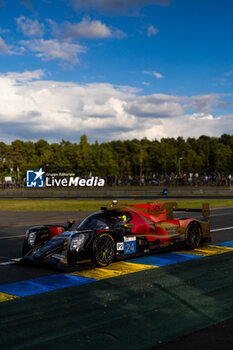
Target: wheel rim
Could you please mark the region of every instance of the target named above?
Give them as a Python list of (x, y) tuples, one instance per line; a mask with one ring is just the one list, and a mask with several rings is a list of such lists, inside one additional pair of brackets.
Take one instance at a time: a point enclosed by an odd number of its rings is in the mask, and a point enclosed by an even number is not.
[(110, 263), (114, 254), (114, 246), (112, 241), (110, 237), (106, 236), (100, 238), (100, 240), (96, 242), (96, 259), (97, 259), (99, 263), (106, 264), (106, 265)]
[(193, 227), (190, 232), (190, 235), (189, 235), (191, 243), (196, 247), (199, 245), (200, 241), (200, 232), (198, 227)]

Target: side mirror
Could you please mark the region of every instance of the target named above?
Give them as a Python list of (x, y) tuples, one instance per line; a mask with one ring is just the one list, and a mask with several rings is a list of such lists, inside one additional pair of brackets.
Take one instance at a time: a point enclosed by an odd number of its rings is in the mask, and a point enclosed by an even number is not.
[(69, 229), (75, 224), (75, 220), (69, 220), (68, 222), (67, 220), (68, 228)]
[(133, 228), (133, 224), (132, 223), (128, 223), (123, 226), (126, 228)]

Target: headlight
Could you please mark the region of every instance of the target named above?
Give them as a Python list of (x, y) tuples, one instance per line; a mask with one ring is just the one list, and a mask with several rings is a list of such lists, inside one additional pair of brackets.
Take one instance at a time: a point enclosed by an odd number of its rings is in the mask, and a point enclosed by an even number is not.
[(34, 245), (36, 237), (36, 232), (30, 232), (28, 235), (28, 244), (32, 246)]
[(84, 242), (85, 236), (84, 234), (80, 234), (76, 236), (72, 239), (70, 247), (70, 250), (74, 250), (78, 251), (79, 248), (82, 243)]

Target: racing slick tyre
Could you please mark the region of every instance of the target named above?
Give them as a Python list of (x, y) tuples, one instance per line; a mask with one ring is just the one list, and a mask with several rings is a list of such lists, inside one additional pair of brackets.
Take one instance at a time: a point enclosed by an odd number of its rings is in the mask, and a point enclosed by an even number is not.
[(192, 222), (188, 225), (187, 230), (188, 230), (186, 239), (185, 243), (187, 248), (190, 249), (194, 249), (198, 247), (200, 243), (201, 239), (201, 230), (199, 224), (195, 222)]
[(115, 254), (115, 242), (111, 235), (107, 234), (108, 233), (104, 233), (96, 237), (93, 243), (92, 251), (93, 255), (93, 259), (95, 263), (97, 266), (101, 266), (103, 267), (108, 265), (114, 260)]

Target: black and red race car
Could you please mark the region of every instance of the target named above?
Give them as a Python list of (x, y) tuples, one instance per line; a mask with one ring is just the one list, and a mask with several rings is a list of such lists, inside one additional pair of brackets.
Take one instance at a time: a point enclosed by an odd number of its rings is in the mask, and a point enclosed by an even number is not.
[[(106, 266), (115, 260), (147, 255), (159, 251), (163, 248), (185, 246), (189, 249), (197, 248), (202, 241), (210, 241), (209, 204), (203, 204), (201, 209), (187, 209), (177, 208), (177, 203), (153, 203), (129, 205), (118, 205), (117, 201), (113, 201), (110, 207), (101, 208), (101, 210), (89, 216), (74, 230), (72, 228), (73, 222), (68, 222), (68, 226), (58, 226), (44, 225), (31, 227), (26, 233), (23, 246), (23, 260), (50, 264), (55, 267), (60, 269), (67, 268), (76, 269), (83, 268), (92, 264), (99, 266)], [(203, 216), (203, 220), (198, 220), (194, 218), (183, 218), (175, 219), (173, 216), (174, 211), (191, 212), (202, 212)]]

